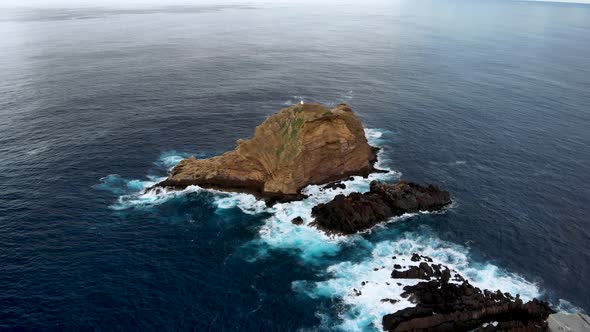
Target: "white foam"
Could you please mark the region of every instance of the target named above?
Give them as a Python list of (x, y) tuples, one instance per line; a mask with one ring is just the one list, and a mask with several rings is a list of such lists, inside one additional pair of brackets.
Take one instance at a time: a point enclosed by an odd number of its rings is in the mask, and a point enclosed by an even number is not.
[[(111, 174), (100, 179), (100, 183), (94, 187), (98, 189), (108, 191), (114, 194), (119, 195), (116, 202), (110, 206), (111, 209), (118, 210), (122, 210), (132, 208), (139, 208), (152, 206), (164, 203), (170, 199), (191, 192), (196, 192), (203, 189), (197, 186), (190, 186), (181, 191), (168, 190), (161, 188), (149, 190), (147, 189), (162, 181), (167, 177), (154, 175), (149, 175), (144, 179), (127, 179), (115, 174)], [(154, 164), (166, 171), (170, 171), (175, 165), (183, 159), (189, 156), (189, 154), (173, 151), (169, 151), (161, 154), (159, 158)]]
[(198, 192), (204, 190), (197, 186), (189, 186), (180, 191), (176, 190), (169, 190), (161, 188), (149, 189), (148, 188), (165, 179), (165, 176), (156, 181), (145, 181), (133, 180), (138, 182), (137, 188), (140, 188), (138, 192), (126, 195), (123, 195), (118, 198), (116, 203), (111, 205), (110, 208), (117, 210), (122, 210), (132, 208), (138, 208), (154, 206), (161, 204), (173, 198), (184, 195), (191, 192)]
[[(413, 305), (400, 296), (403, 287), (418, 282), (414, 280), (391, 279), (390, 274), (394, 263), (406, 266), (413, 264), (410, 260), (411, 254), (415, 252), (431, 257), (434, 261), (457, 271), (474, 285), (480, 288), (520, 294), (524, 301), (540, 295), (538, 287), (517, 275), (509, 273), (491, 264), (477, 264), (469, 260), (467, 248), (442, 241), (428, 235), (405, 233), (396, 240), (384, 241), (374, 245), (360, 236), (329, 236), (308, 224), (313, 221), (311, 210), (316, 204), (329, 202), (337, 195), (368, 191), (371, 180), (388, 181), (399, 178), (400, 174), (386, 167), (387, 160), (380, 151), (376, 167), (390, 172), (372, 174), (367, 178), (357, 176), (343, 182), (347, 188), (328, 189), (323, 186), (311, 185), (301, 191), (309, 197), (300, 201), (282, 203), (269, 207), (252, 195), (240, 193), (228, 193), (191, 186), (181, 191), (171, 191), (159, 189), (144, 191), (165, 178), (151, 177), (146, 180), (126, 180), (115, 175), (104, 178), (105, 188), (117, 187), (124, 183), (126, 194), (120, 196), (111, 209), (143, 208), (163, 203), (170, 199), (191, 192), (207, 191), (214, 194), (214, 204), (220, 211), (235, 208), (249, 214), (269, 213), (270, 217), (266, 219), (259, 232), (260, 236), (251, 243), (258, 246), (258, 257), (265, 256), (268, 249), (290, 249), (303, 260), (309, 263), (321, 264), (326, 256), (336, 255), (344, 243), (371, 248), (371, 255), (361, 262), (344, 262), (327, 267), (330, 278), (319, 282), (298, 281), (293, 283), (292, 288), (313, 298), (326, 297), (337, 299), (342, 306), (339, 317), (334, 321), (325, 313), (317, 313), (324, 323), (331, 322), (333, 328), (348, 331), (366, 330), (375, 327), (380, 331), (382, 315)], [(366, 128), (365, 133), (371, 146), (381, 146), (384, 142), (385, 131)], [(186, 156), (181, 154), (168, 153), (162, 155), (157, 164), (169, 169)], [(295, 216), (303, 219), (303, 225), (294, 225), (291, 221)], [(416, 214), (409, 214), (388, 220), (392, 222), (410, 217)], [(380, 301), (384, 298), (399, 300), (396, 304)], [(358, 296), (353, 292), (355, 288), (362, 293)], [(369, 281), (363, 287), (362, 281)]]
[(556, 307), (556, 311), (559, 312), (571, 314), (583, 313), (584, 314), (586, 313), (582, 308), (578, 307), (570, 302), (564, 299), (558, 299), (558, 302)]
[(158, 167), (159, 166), (166, 168), (169, 172), (173, 168), (182, 160), (191, 156), (187, 153), (178, 152), (174, 150), (171, 151), (167, 151), (162, 153), (159, 158), (155, 163)]
[[(262, 245), (260, 251), (266, 250), (265, 246), (277, 249), (292, 249), (299, 252), (301, 258), (309, 262), (315, 262), (322, 257), (336, 254), (340, 248), (340, 244), (344, 241), (349, 241), (350, 237), (336, 236), (329, 236), (308, 224), (313, 221), (311, 214), (312, 208), (320, 203), (327, 203), (339, 194), (347, 195), (353, 192), (368, 192), (371, 180), (385, 181), (399, 178), (400, 174), (386, 167), (386, 159), (380, 150), (375, 167), (388, 171), (388, 173), (374, 173), (365, 178), (357, 176), (343, 182), (347, 188), (326, 189), (325, 186), (311, 185), (303, 189), (302, 193), (309, 197), (300, 201), (276, 204), (268, 208), (263, 201), (256, 199), (253, 195), (241, 193), (229, 193), (206, 189), (196, 186), (191, 186), (181, 191), (160, 189), (146, 190), (158, 182), (164, 180), (163, 176), (146, 180), (126, 180), (116, 179), (117, 182), (124, 181), (128, 188), (134, 188), (131, 192), (126, 191), (110, 208), (118, 210), (133, 208), (143, 208), (161, 204), (173, 198), (193, 192), (206, 191), (214, 194), (214, 204), (219, 210), (238, 208), (245, 213), (252, 214), (267, 213), (271, 214), (259, 231), (260, 237), (256, 242)], [(172, 151), (162, 154), (156, 164), (168, 170), (188, 155)], [(381, 146), (384, 131), (376, 129), (366, 129), (365, 133), (369, 143), (373, 146)], [(290, 221), (296, 217), (302, 217), (304, 221), (303, 225), (296, 226)]]
[[(475, 286), (483, 289), (498, 290), (520, 295), (523, 300), (529, 300), (540, 295), (538, 287), (515, 274), (509, 273), (492, 264), (476, 264), (469, 259), (467, 248), (442, 241), (429, 235), (418, 235), (414, 233), (403, 233), (398, 240), (380, 242), (374, 246), (370, 256), (360, 262), (344, 262), (333, 265), (326, 269), (331, 278), (318, 282), (296, 281), (292, 286), (295, 291), (302, 292), (313, 298), (326, 297), (337, 299), (344, 309), (332, 323), (332, 328), (347, 331), (365, 331), (372, 328), (380, 331), (382, 316), (414, 305), (401, 296), (404, 286), (416, 284), (420, 280), (410, 279), (394, 279), (390, 277), (394, 263), (407, 267), (419, 264), (410, 260), (412, 253), (418, 253), (431, 257), (434, 264), (442, 264), (464, 276)], [(399, 301), (394, 304), (381, 299), (391, 299)]]
[(264, 201), (259, 200), (254, 196), (250, 194), (240, 193), (228, 193), (222, 192), (215, 190), (211, 190), (207, 189), (207, 191), (211, 192), (216, 194), (217, 196), (214, 201), (215, 206), (220, 209), (228, 209), (238, 207), (243, 212), (249, 214), (259, 214), (265, 212), (272, 212), (266, 205)]

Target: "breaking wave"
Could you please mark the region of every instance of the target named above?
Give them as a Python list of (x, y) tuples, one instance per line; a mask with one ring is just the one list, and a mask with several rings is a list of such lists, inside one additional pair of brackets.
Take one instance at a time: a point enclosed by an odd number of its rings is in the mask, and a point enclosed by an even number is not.
[[(189, 186), (183, 190), (168, 190), (160, 188), (149, 189), (156, 184), (165, 179), (165, 174), (181, 160), (190, 154), (169, 151), (162, 154), (154, 164), (160, 168), (161, 176), (152, 175), (143, 180), (131, 179), (126, 179), (117, 175), (112, 175), (102, 178), (97, 188), (110, 191), (118, 196), (117, 201), (109, 207), (115, 210), (150, 207), (161, 204), (173, 198), (190, 193), (205, 191), (213, 193), (214, 205), (220, 210), (238, 208), (244, 213), (251, 214), (270, 213), (271, 215), (260, 229), (260, 238), (252, 243), (259, 245), (262, 252), (268, 247), (275, 249), (294, 249), (300, 252), (301, 258), (307, 261), (313, 262), (326, 255), (333, 255), (338, 252), (340, 243), (344, 241), (349, 241), (347, 237), (335, 236), (329, 236), (313, 227), (305, 227), (312, 221), (311, 210), (316, 204), (330, 202), (338, 193), (347, 195), (353, 192), (368, 192), (371, 180), (378, 180), (386, 181), (399, 178), (400, 174), (387, 167), (387, 160), (381, 150), (378, 156), (378, 161), (374, 167), (387, 171), (387, 173), (374, 173), (365, 178), (358, 176), (353, 177), (343, 182), (347, 188), (325, 188), (325, 185), (311, 185), (303, 189), (303, 193), (309, 197), (300, 201), (276, 204), (271, 207), (267, 207), (264, 202), (256, 199), (253, 195), (242, 193), (230, 193), (193, 186)], [(379, 147), (383, 144), (383, 136), (389, 132), (376, 129), (366, 129), (365, 134), (370, 144)], [(304, 219), (303, 227), (292, 224), (291, 220), (296, 217), (300, 217)]]
[[(327, 278), (322, 281), (296, 281), (292, 283), (293, 290), (315, 299), (322, 298), (329, 298), (335, 301), (334, 317), (328, 317), (322, 311), (323, 321), (329, 322), (330, 328), (345, 331), (382, 330), (381, 320), (383, 316), (414, 305), (401, 295), (405, 286), (413, 285), (421, 281), (416, 279), (391, 279), (391, 272), (395, 263), (405, 267), (420, 264), (409, 260), (414, 252), (431, 257), (435, 264), (443, 264), (469, 280), (471, 284), (482, 289), (499, 290), (519, 295), (525, 301), (542, 295), (538, 286), (517, 275), (508, 272), (492, 264), (480, 264), (470, 260), (468, 248), (440, 240), (425, 230), (419, 234), (413, 232), (401, 233), (397, 239), (373, 244), (365, 240), (364, 246), (372, 248), (370, 255), (365, 259), (357, 262), (347, 261), (329, 266), (326, 270)], [(393, 303), (384, 299), (393, 299)]]
[[(387, 167), (389, 160), (380, 152), (375, 166), (389, 172), (372, 174), (365, 178), (358, 176), (343, 181), (345, 188), (328, 188), (324, 185), (309, 185), (302, 192), (308, 196), (304, 200), (276, 204), (270, 207), (250, 194), (240, 193), (230, 193), (190, 186), (182, 190), (148, 189), (165, 178), (166, 173), (188, 154), (171, 151), (162, 154), (155, 163), (161, 175), (151, 175), (142, 180), (124, 178), (118, 175), (105, 176), (96, 187), (118, 196), (116, 202), (110, 206), (113, 210), (138, 209), (156, 206), (176, 197), (196, 192), (212, 193), (213, 205), (220, 211), (237, 208), (244, 213), (253, 215), (270, 214), (259, 230), (259, 236), (247, 245), (256, 247), (256, 259), (266, 256), (272, 249), (287, 249), (305, 262), (320, 266), (330, 264), (327, 258), (342, 254), (342, 248), (348, 245), (363, 249), (368, 252), (365, 259), (345, 261), (326, 267), (324, 281), (296, 281), (292, 283), (292, 290), (315, 299), (324, 298), (331, 299), (334, 304), (332, 313), (318, 312), (317, 315), (329, 329), (349, 331), (381, 330), (381, 320), (384, 315), (414, 305), (400, 296), (404, 286), (415, 284), (419, 280), (401, 279), (391, 279), (390, 275), (395, 263), (406, 267), (415, 264), (409, 260), (413, 252), (429, 256), (437, 263), (445, 265), (462, 275), (476, 287), (518, 294), (525, 300), (542, 295), (537, 285), (489, 263), (477, 263), (470, 259), (468, 248), (440, 240), (427, 230), (419, 234), (411, 232), (398, 234), (391, 240), (373, 243), (361, 235), (345, 236), (328, 235), (309, 225), (313, 220), (310, 212), (316, 204), (330, 202), (338, 193), (347, 195), (353, 192), (368, 192), (371, 180), (391, 181), (399, 178), (401, 174)], [(370, 145), (379, 147), (386, 143), (390, 132), (374, 129), (366, 129), (365, 133)], [(408, 214), (388, 220), (392, 222), (411, 217), (416, 214)], [(296, 217), (303, 218), (303, 225), (296, 225), (291, 222)], [(380, 299), (398, 300), (394, 304)], [(570, 304), (564, 302), (564, 308)]]

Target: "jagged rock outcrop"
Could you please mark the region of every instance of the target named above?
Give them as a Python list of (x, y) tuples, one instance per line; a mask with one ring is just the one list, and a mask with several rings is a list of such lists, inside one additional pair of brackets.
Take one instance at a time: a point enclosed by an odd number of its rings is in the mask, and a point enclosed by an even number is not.
[(451, 271), (446, 267), (439, 264), (429, 264), (432, 260), (425, 256), (417, 256), (427, 261), (403, 271), (395, 269), (392, 273), (392, 278), (417, 279), (429, 279), (411, 286), (404, 287), (404, 293), (400, 295), (407, 298), (412, 302), (417, 303), (415, 307), (406, 308), (384, 316), (382, 322), (384, 330), (392, 332), (421, 331), (453, 332), (458, 331), (547, 331), (547, 318), (553, 311), (546, 302), (534, 299), (525, 303), (517, 296), (499, 291), (480, 290), (472, 285), (456, 273), (454, 280), (450, 280)]
[(413, 286), (404, 286), (405, 296), (409, 296), (417, 303), (416, 307), (407, 308), (383, 317), (383, 330), (392, 332), (417, 331), (450, 331), (546, 331), (547, 327), (546, 318), (553, 312), (547, 303), (534, 299), (525, 303), (520, 298), (514, 298), (509, 294), (498, 292), (483, 291), (471, 285), (466, 281), (460, 284), (451, 283), (440, 280), (434, 280), (426, 282), (421, 282)]
[(370, 186), (370, 191), (366, 193), (353, 193), (347, 196), (341, 195), (336, 196), (332, 201), (325, 204), (320, 204), (313, 208), (312, 214), (315, 219), (314, 224), (319, 228), (329, 233), (351, 234), (371, 228), (378, 223), (386, 220), (391, 217), (419, 211), (433, 211), (441, 209), (451, 203), (450, 194), (433, 185), (423, 186), (413, 183), (401, 181), (396, 184), (385, 184), (373, 181)]
[(252, 192), (266, 198), (297, 198), (302, 188), (310, 184), (321, 184), (355, 175), (367, 175), (373, 171), (373, 165), (376, 159), (376, 149), (369, 146), (361, 122), (347, 105), (341, 104), (331, 110), (320, 104), (311, 104), (306, 103), (292, 106), (272, 115), (256, 128), (254, 138), (247, 140), (239, 140), (236, 149), (216, 157), (205, 159), (197, 159), (193, 157), (183, 160), (173, 169), (169, 177), (157, 185), (163, 187), (181, 188), (191, 185), (230, 190)]

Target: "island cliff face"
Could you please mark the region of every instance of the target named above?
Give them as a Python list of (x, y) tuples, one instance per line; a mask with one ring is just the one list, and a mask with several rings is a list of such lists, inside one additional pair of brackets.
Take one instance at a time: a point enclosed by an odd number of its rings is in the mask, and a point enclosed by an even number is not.
[(236, 149), (216, 157), (205, 159), (197, 159), (193, 157), (183, 160), (173, 169), (169, 177), (157, 186), (181, 188), (191, 185), (257, 193), (268, 198), (298, 197), (302, 188), (310, 184), (322, 184), (353, 175), (367, 175), (374, 170), (376, 150), (368, 144), (361, 122), (347, 105), (341, 104), (331, 110), (320, 104), (296, 104), (269, 117), (256, 128), (254, 137), (249, 140), (239, 140)]

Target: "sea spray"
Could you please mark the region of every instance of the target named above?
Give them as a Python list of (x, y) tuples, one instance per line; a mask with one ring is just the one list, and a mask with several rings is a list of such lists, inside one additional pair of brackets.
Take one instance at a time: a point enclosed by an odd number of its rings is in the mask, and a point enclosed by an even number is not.
[[(310, 225), (312, 221), (311, 210), (316, 204), (329, 202), (338, 194), (348, 195), (353, 192), (368, 192), (371, 180), (394, 181), (402, 175), (386, 167), (388, 161), (380, 150), (376, 168), (385, 169), (388, 173), (374, 173), (365, 178), (358, 176), (342, 181), (346, 188), (328, 188), (324, 185), (310, 185), (301, 192), (307, 196), (304, 200), (276, 204), (270, 207), (250, 194), (240, 193), (231, 193), (191, 186), (179, 191), (160, 188), (148, 189), (165, 177), (152, 175), (144, 180), (132, 180), (113, 175), (103, 178), (97, 188), (109, 191), (118, 196), (117, 201), (110, 207), (115, 210), (152, 207), (188, 193), (205, 192), (212, 194), (213, 204), (220, 211), (237, 208), (244, 213), (255, 215), (266, 213), (270, 214), (259, 230), (259, 237), (246, 244), (255, 248), (254, 260), (266, 258), (270, 250), (285, 249), (297, 255), (302, 261), (320, 266), (331, 261), (325, 258), (341, 255), (343, 246), (368, 249), (368, 256), (359, 260), (343, 261), (327, 267), (325, 281), (296, 281), (291, 284), (294, 291), (313, 298), (332, 298), (335, 304), (332, 312), (321, 312), (317, 314), (332, 329), (347, 331), (358, 331), (370, 329), (380, 330), (381, 316), (414, 305), (400, 296), (404, 286), (415, 284), (417, 280), (391, 279), (390, 275), (394, 265), (411, 266), (410, 256), (415, 252), (431, 257), (437, 263), (445, 265), (467, 278), (474, 285), (483, 289), (500, 290), (520, 295), (525, 300), (541, 295), (538, 287), (519, 276), (507, 272), (492, 264), (474, 262), (469, 257), (468, 248), (439, 240), (432, 234), (404, 233), (395, 239), (374, 244), (360, 235), (346, 236), (330, 236)], [(168, 171), (187, 155), (170, 152), (163, 154), (155, 164), (163, 171)], [(371, 146), (383, 146), (385, 132), (368, 128), (365, 132)], [(388, 223), (406, 219), (417, 214), (410, 214), (390, 219)], [(295, 225), (290, 221), (298, 216), (303, 219), (303, 225)], [(386, 227), (384, 223), (374, 229)]]
[[(267, 208), (264, 203), (250, 194), (225, 192), (211, 189), (204, 189), (197, 186), (190, 186), (182, 190), (169, 190), (162, 188), (149, 189), (157, 183), (165, 179), (164, 172), (168, 172), (183, 159), (191, 155), (171, 150), (161, 154), (158, 160), (153, 163), (158, 167), (156, 171), (159, 175), (148, 175), (146, 179), (126, 179), (118, 175), (111, 175), (101, 178), (96, 188), (109, 191), (114, 194), (121, 195), (117, 199), (117, 203), (110, 207), (114, 209), (140, 208), (152, 205), (158, 205), (174, 197), (191, 192), (203, 190), (216, 194), (215, 205), (221, 209), (237, 207), (247, 214), (278, 211), (274, 207)], [(357, 176), (350, 180), (343, 182), (347, 185), (347, 189), (323, 189), (324, 186), (311, 185), (303, 189), (303, 193), (311, 196), (303, 204), (311, 213), (311, 208), (318, 203), (328, 201), (338, 194), (349, 194), (353, 192), (364, 192), (369, 190), (369, 183), (373, 180), (385, 180), (398, 178), (400, 174), (385, 167), (385, 158), (381, 150), (378, 155), (378, 160), (374, 167), (388, 171), (388, 173), (375, 173), (366, 178)], [(378, 147), (382, 144), (383, 132), (376, 129), (365, 129), (365, 134), (370, 145)], [(298, 202), (277, 204), (279, 209), (283, 207), (288, 208), (296, 208)], [(209, 157), (207, 155), (199, 154), (199, 158)]]
[[(400, 174), (386, 167), (387, 161), (380, 150), (375, 168), (388, 171), (384, 173), (374, 173), (365, 178), (358, 176), (342, 181), (346, 188), (328, 188), (324, 185), (309, 185), (301, 191), (308, 197), (303, 200), (277, 204), (264, 210), (251, 199), (245, 199), (243, 194), (235, 194), (216, 200), (216, 205), (220, 208), (230, 208), (237, 207), (247, 213), (264, 211), (272, 214), (259, 231), (260, 237), (253, 242), (259, 244), (262, 251), (266, 251), (268, 247), (274, 249), (289, 249), (299, 253), (299, 257), (306, 262), (321, 264), (324, 256), (334, 256), (339, 252), (341, 243), (350, 241), (350, 237), (340, 236), (330, 236), (309, 225), (313, 220), (311, 213), (312, 208), (321, 203), (326, 203), (330, 201), (337, 195), (342, 194), (347, 195), (354, 192), (367, 192), (370, 188), (370, 182), (374, 180), (389, 181), (399, 178)], [(365, 133), (369, 142), (373, 146), (380, 146), (383, 132), (373, 129), (366, 129)], [(302, 225), (296, 225), (291, 222), (295, 217), (300, 217), (304, 220)]]
[(434, 264), (441, 264), (468, 279), (471, 284), (482, 289), (499, 290), (519, 295), (525, 301), (541, 296), (541, 292), (536, 284), (527, 281), (520, 276), (508, 272), (490, 263), (477, 263), (470, 259), (468, 248), (440, 240), (426, 230), (422, 230), (420, 235), (414, 232), (401, 233), (396, 240), (378, 242), (368, 257), (359, 261), (345, 261), (327, 267), (326, 272), (327, 278), (322, 281), (296, 281), (292, 283), (293, 290), (313, 298), (327, 297), (334, 300), (334, 317), (331, 317), (331, 328), (344, 331), (352, 331), (381, 330), (381, 319), (385, 315), (414, 305), (401, 295), (405, 286), (413, 285), (421, 281), (416, 279), (392, 279), (390, 275), (395, 263), (403, 267), (417, 266), (419, 262), (412, 262), (411, 257), (414, 252), (432, 258)]
[[(384, 181), (391, 181), (399, 178), (401, 174), (386, 167), (387, 161), (382, 150), (378, 154), (378, 160), (374, 167), (388, 172), (371, 174), (367, 177), (355, 176), (342, 181), (346, 188), (327, 188), (323, 185), (309, 185), (301, 191), (308, 197), (303, 200), (276, 204), (270, 207), (250, 194), (224, 192), (211, 189), (204, 189), (198, 186), (189, 186), (182, 190), (170, 190), (163, 188), (150, 188), (165, 177), (150, 176), (145, 180), (130, 180), (119, 177), (113, 178), (105, 177), (106, 181), (101, 182), (102, 186), (109, 188), (112, 193), (119, 194), (116, 202), (109, 207), (115, 210), (152, 207), (163, 203), (171, 199), (190, 193), (205, 191), (214, 194), (214, 205), (219, 209), (227, 209), (238, 208), (243, 212), (249, 214), (256, 214), (267, 213), (271, 214), (259, 231), (260, 237), (252, 242), (261, 245), (260, 250), (266, 252), (267, 248), (284, 249), (292, 249), (300, 253), (300, 257), (305, 261), (316, 262), (326, 255), (332, 256), (338, 253), (340, 243), (349, 239), (342, 236), (329, 236), (313, 227), (309, 227), (309, 223), (313, 221), (311, 214), (312, 208), (318, 204), (330, 202), (336, 195), (342, 194), (347, 195), (353, 192), (367, 192), (371, 181), (375, 180)], [(160, 172), (168, 171), (189, 154), (170, 151), (162, 154), (155, 164), (160, 167)], [(384, 142), (383, 137), (385, 132), (377, 129), (365, 129), (365, 134), (370, 145), (380, 147)], [(294, 217), (301, 217), (304, 221), (303, 225), (295, 225), (290, 222)], [(126, 191), (121, 189), (127, 187)]]
[[(187, 153), (180, 152), (173, 150), (169, 150), (171, 151), (166, 151), (161, 154), (159, 158), (154, 164), (159, 167), (165, 169), (169, 171), (173, 168), (182, 160), (191, 156), (191, 154)], [(202, 158), (202, 155), (198, 155), (199, 158)]]

